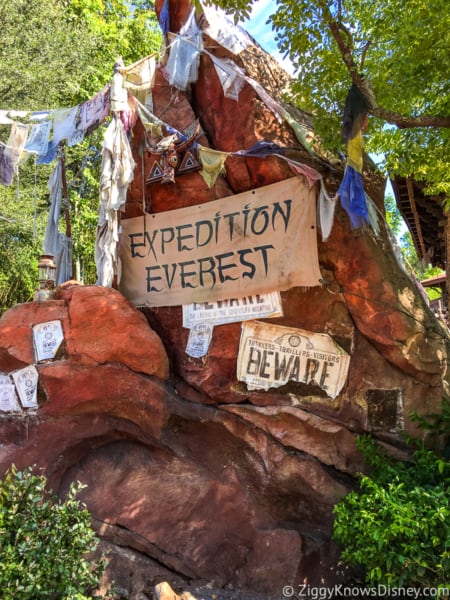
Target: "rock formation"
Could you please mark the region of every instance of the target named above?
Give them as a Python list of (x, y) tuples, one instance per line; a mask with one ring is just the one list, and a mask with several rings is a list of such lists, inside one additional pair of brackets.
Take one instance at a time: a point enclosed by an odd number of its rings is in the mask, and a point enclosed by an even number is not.
[[(54, 300), (15, 306), (0, 319), (0, 373), (11, 374), (31, 364), (38, 370), (38, 409), (0, 413), (0, 472), (14, 463), (19, 467), (35, 464), (48, 476), (50, 486), (62, 496), (73, 479), (88, 484), (81, 496), (91, 512), (104, 549), (110, 550), (110, 573), (124, 597), (137, 597), (165, 579), (178, 589), (191, 580), (210, 580), (218, 586), (231, 585), (280, 595), (283, 585), (305, 582), (317, 585), (345, 581), (346, 574), (337, 570), (338, 554), (330, 538), (333, 505), (354, 486), (354, 475), (364, 467), (354, 441), (361, 432), (371, 432), (393, 452), (401, 446), (400, 430), (418, 434), (409, 414), (435, 412), (448, 389), (449, 338), (395, 257), (383, 217), (378, 218), (379, 230), (351, 228), (347, 214), (338, 206), (329, 240), (317, 238), (322, 285), (310, 288), (294, 287), (282, 293), (283, 316), (266, 320), (272, 324), (328, 335), (350, 355), (348, 375), (340, 393), (333, 399), (318, 386), (295, 382), (267, 390), (251, 390), (236, 377), (241, 321), (215, 326), (207, 355), (196, 359), (185, 353), (189, 330), (183, 327), (181, 306), (148, 307), (137, 310), (118, 290), (69, 283), (60, 287)], [(304, 149), (288, 123), (280, 123), (249, 83), (242, 86), (238, 101), (225, 97), (210, 57), (202, 53), (197, 81), (185, 93), (170, 86), (163, 66), (156, 71), (153, 93), (153, 113), (181, 132), (199, 118), (203, 145), (226, 152), (237, 152), (265, 139), (287, 149), (294, 160), (318, 170), (330, 195), (336, 191), (344, 168)], [(257, 157), (229, 156), (225, 172), (210, 189), (198, 171), (176, 177), (174, 183), (144, 184), (154, 157), (142, 149), (145, 128), (137, 120), (131, 141), (137, 164), (123, 219), (198, 205), (278, 182), (294, 175), (288, 163), (275, 156)], [(54, 358), (37, 361), (33, 338), (33, 325), (59, 321), (65, 338)], [(204, 35), (206, 49), (232, 59), (256, 79), (269, 59), (253, 46), (235, 57)], [(384, 183), (371, 171), (366, 169), (366, 188), (382, 216)], [(188, 1), (170, 2), (171, 31), (178, 32), (191, 8)], [(278, 79), (265, 75), (264, 86), (275, 97)], [(310, 124), (308, 115), (295, 115)], [(159, 15), (162, 2), (155, 3)]]

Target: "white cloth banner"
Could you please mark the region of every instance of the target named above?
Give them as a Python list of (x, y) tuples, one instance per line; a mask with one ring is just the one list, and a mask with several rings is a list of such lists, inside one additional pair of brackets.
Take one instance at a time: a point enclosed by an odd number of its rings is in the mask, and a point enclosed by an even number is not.
[(278, 326), (256, 321), (243, 322), (237, 364), (237, 379), (246, 383), (249, 390), (277, 388), (291, 381), (321, 387), (332, 399), (337, 396), (346, 382), (350, 357), (329, 335), (310, 332), (302, 329)]
[(131, 219), (122, 220), (122, 231), (119, 250), (122, 264), (122, 274), (119, 289), (136, 306), (166, 306), (217, 301), (246, 295), (263, 294), (276, 290), (283, 291), (296, 286), (319, 286), (321, 277), (318, 260), (316, 228), (316, 203), (314, 190), (309, 188), (302, 177), (294, 177), (274, 184), (200, 205)]

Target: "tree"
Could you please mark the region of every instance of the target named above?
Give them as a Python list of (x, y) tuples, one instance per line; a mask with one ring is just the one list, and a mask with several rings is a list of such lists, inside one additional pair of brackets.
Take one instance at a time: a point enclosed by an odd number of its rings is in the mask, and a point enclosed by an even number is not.
[[(161, 36), (151, 0), (138, 0), (131, 2), (119, 0), (12, 0), (0, 3), (0, 19), (3, 43), (0, 49), (0, 109), (30, 111), (73, 107), (92, 97), (111, 81), (115, 60), (121, 55), (126, 65), (160, 49)], [(48, 180), (54, 165), (35, 165), (32, 158), (19, 167), (19, 175), (12, 187), (0, 186), (0, 314), (14, 304), (30, 300), (37, 283), (37, 260), (40, 253), (49, 208)], [(80, 145), (66, 149), (67, 182), (70, 202), (74, 252), (75, 258), (81, 262), (86, 283), (95, 283), (95, 272), (93, 248), (98, 207), (98, 175), (101, 156), (101, 131), (97, 130)], [(10, 128), (0, 125), (0, 140), (6, 143)]]
[(123, 0), (13, 0), (0, 4), (0, 22), (2, 26), (2, 45), (0, 49), (0, 108), (12, 110), (36, 110), (74, 106), (95, 94), (111, 79), (114, 63), (118, 56), (122, 56), (126, 65), (158, 49), (160, 42), (159, 28), (153, 9), (154, 4), (151, 0), (130, 2)]
[[(446, 0), (407, 0), (277, 0), (276, 9), (270, 20), (279, 49), (290, 58), (297, 69), (296, 79), (292, 87), (293, 96), (299, 107), (310, 111), (316, 116), (314, 129), (328, 148), (337, 152), (340, 146), (340, 124), (346, 95), (353, 82), (369, 101), (371, 118), (367, 137), (366, 150), (385, 156), (384, 167), (392, 173), (412, 177), (427, 183), (427, 192), (448, 194), (450, 190), (450, 85), (448, 74), (448, 62), (450, 55), (450, 11)], [(234, 13), (236, 19), (248, 16), (254, 0), (208, 0)]]
[(89, 562), (88, 557), (96, 550), (99, 541), (91, 527), (91, 518), (87, 509), (76, 497), (82, 488), (81, 484), (72, 484), (65, 500), (61, 502), (47, 490), (45, 476), (35, 474), (31, 468), (20, 471), (13, 465), (0, 484), (0, 585), (3, 600), (30, 600), (41, 599), (88, 600), (98, 587), (104, 568), (104, 560)]

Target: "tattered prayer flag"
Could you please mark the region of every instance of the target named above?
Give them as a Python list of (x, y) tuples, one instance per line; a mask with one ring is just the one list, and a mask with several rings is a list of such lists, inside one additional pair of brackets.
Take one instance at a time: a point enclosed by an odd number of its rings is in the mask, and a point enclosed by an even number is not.
[(61, 141), (66, 139), (70, 140), (75, 135), (76, 127), (76, 118), (80, 107), (76, 106), (75, 107), (59, 109), (53, 111), (53, 142), (56, 146)]
[(342, 132), (344, 140), (347, 144), (347, 163), (343, 179), (338, 190), (338, 194), (342, 205), (348, 214), (353, 228), (358, 228), (369, 222), (369, 217), (362, 177), (363, 161), (363, 131), (367, 124), (367, 115), (370, 104), (368, 98), (361, 93), (357, 86), (353, 84), (348, 92), (344, 111)]
[(52, 122), (49, 119), (32, 125), (24, 150), (29, 153), (33, 153), (39, 155), (44, 155), (47, 153)]
[(213, 62), (216, 73), (220, 81), (225, 97), (238, 101), (240, 90), (242, 89), (244, 82), (244, 73), (240, 67), (230, 59), (224, 58), (219, 58), (206, 51), (206, 52)]
[(220, 45), (236, 55), (243, 51), (253, 43), (246, 32), (235, 24), (232, 19), (220, 8), (202, 3), (202, 7), (207, 23), (204, 31), (208, 36), (217, 41)]
[(83, 135), (92, 131), (104, 122), (110, 111), (110, 96), (108, 88), (104, 88), (101, 92), (98, 93), (92, 98), (80, 105), (79, 110), (79, 114), (77, 118), (78, 129), (82, 132)]
[(29, 129), (29, 125), (17, 122), (14, 122), (11, 128), (10, 134), (6, 146), (6, 151), (10, 156), (15, 167), (18, 163), (27, 139)]
[(154, 81), (156, 64), (156, 55), (152, 54), (128, 66), (121, 69), (122, 74), (124, 78), (123, 84), (125, 88), (135, 91), (152, 89)]
[(210, 189), (214, 185), (218, 176), (226, 174), (225, 163), (229, 153), (224, 152), (220, 152), (203, 146), (199, 146), (199, 156), (202, 167), (200, 173)]
[(10, 154), (9, 152), (8, 154), (6, 145), (0, 142), (0, 183), (8, 186), (12, 184), (14, 179), (14, 164)]

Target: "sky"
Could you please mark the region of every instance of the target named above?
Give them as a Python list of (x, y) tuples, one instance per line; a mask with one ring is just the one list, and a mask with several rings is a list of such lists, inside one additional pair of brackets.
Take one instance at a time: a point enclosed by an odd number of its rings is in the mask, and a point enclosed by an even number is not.
[[(239, 23), (256, 41), (284, 67), (284, 69), (292, 75), (294, 74), (294, 69), (289, 59), (283, 59), (277, 48), (274, 38), (274, 33), (271, 28), (266, 22), (269, 17), (276, 9), (276, 0), (257, 0), (253, 6), (251, 14), (249, 19)], [(393, 195), (393, 190), (389, 179), (387, 183), (386, 193)], [(373, 156), (372, 157), (377, 163), (377, 158)]]
[(267, 52), (275, 58), (289, 73), (293, 74), (294, 70), (292, 65), (288, 59), (283, 59), (277, 48), (274, 38), (274, 33), (271, 28), (266, 22), (270, 15), (274, 13), (276, 9), (276, 0), (257, 0), (253, 6), (251, 14), (249, 19), (239, 23)]

